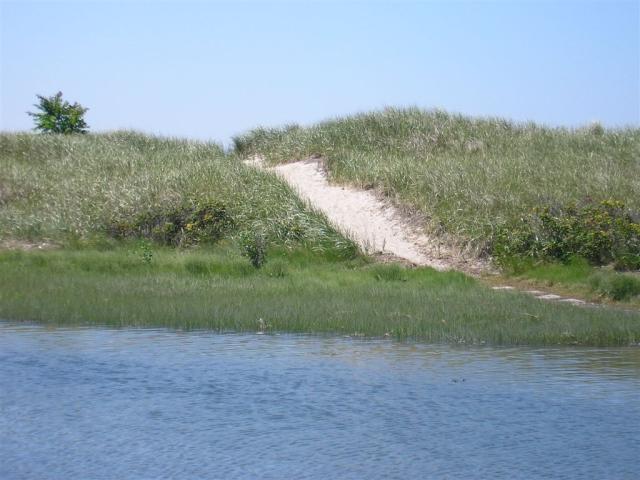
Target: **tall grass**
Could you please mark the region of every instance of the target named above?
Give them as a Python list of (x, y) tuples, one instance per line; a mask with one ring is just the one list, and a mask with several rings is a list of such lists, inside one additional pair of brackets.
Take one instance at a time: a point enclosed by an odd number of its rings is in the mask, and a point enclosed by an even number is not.
[[(5, 240), (51, 239), (77, 248), (28, 253), (0, 250), (0, 318), (59, 323), (84, 323), (114, 325), (161, 325), (170, 327), (244, 331), (278, 331), (408, 337), (429, 341), (507, 344), (572, 344), (609, 345), (637, 343), (640, 339), (639, 315), (618, 310), (586, 309), (545, 302), (515, 293), (495, 292), (460, 273), (371, 264), (354, 253), (354, 243), (337, 233), (323, 216), (311, 210), (278, 177), (244, 166), (234, 154), (227, 155), (215, 144), (151, 137), (129, 131), (110, 134), (71, 136), (0, 134), (0, 244)], [(305, 130), (259, 131), (236, 141), (237, 153), (266, 152), (274, 162), (317, 153), (326, 155), (338, 179), (363, 183), (405, 179), (404, 189), (388, 186), (388, 193), (400, 196), (415, 193), (416, 208), (425, 192), (414, 185), (416, 178), (426, 186), (430, 177), (415, 172), (429, 172), (427, 158), (444, 168), (443, 154), (414, 157), (397, 153), (408, 149), (405, 141), (417, 133), (375, 132), (386, 117), (438, 118), (442, 115), (408, 111), (386, 113), (346, 120), (347, 130), (338, 122)], [(233, 230), (215, 247), (192, 249), (170, 249), (147, 242), (107, 241), (105, 235), (113, 221), (159, 208), (171, 210), (187, 202), (223, 204), (233, 220)], [(259, 270), (252, 267), (237, 246), (248, 235), (266, 235), (267, 263)], [(362, 132), (370, 132), (372, 141), (388, 147), (359, 149)], [(637, 188), (637, 178), (627, 178), (628, 190)], [(620, 134), (624, 146), (636, 132)], [(406, 123), (389, 121), (388, 128), (398, 128)], [(630, 159), (626, 174), (636, 168)]]
[(186, 202), (213, 202), (225, 204), (232, 217), (237, 231), (262, 231), (278, 243), (304, 244), (311, 248), (346, 253), (355, 251), (353, 244), (334, 231), (323, 216), (307, 208), (289, 188), (274, 176), (249, 168), (227, 155), (215, 144), (148, 136), (133, 132), (117, 132), (108, 134), (68, 136), (0, 133), (0, 239), (52, 239), (64, 242), (72, 238), (85, 239), (106, 230), (110, 222), (152, 209), (163, 208), (169, 210)]
[(600, 345), (628, 345), (640, 342), (640, 315), (611, 308), (584, 308), (551, 303), (518, 293), (494, 291), (476, 280), (457, 272), (437, 272), (429, 268), (406, 269), (398, 265), (367, 264), (361, 257), (350, 261), (330, 261), (304, 250), (270, 253), (271, 260), (260, 270), (253, 269), (237, 249), (221, 246), (211, 250), (185, 250), (154, 247), (153, 259), (148, 263), (137, 249), (125, 246), (108, 251), (82, 250), (60, 250), (44, 252), (0, 251), (0, 318), (58, 324), (87, 324), (125, 326), (164, 326), (183, 329), (209, 329), (223, 331), (302, 332), (420, 339), (427, 342), (551, 345), (559, 344)]
[(632, 128), (609, 130), (596, 125), (578, 129), (550, 128), (532, 123), (517, 123), (497, 118), (471, 118), (439, 111), (424, 111), (417, 109), (387, 109), (380, 111), (331, 120), (304, 129), (294, 125), (276, 129), (261, 128), (235, 138), (235, 151), (242, 155), (261, 154), (270, 163), (288, 162), (315, 155), (324, 157), (332, 180), (367, 188), (375, 187), (398, 202), (422, 213), (427, 227), (434, 232), (447, 235), (461, 243), (473, 245), (480, 251), (490, 243), (496, 230), (539, 205), (559, 205), (591, 199), (596, 201), (614, 197), (623, 201), (633, 210), (640, 211), (640, 129)]

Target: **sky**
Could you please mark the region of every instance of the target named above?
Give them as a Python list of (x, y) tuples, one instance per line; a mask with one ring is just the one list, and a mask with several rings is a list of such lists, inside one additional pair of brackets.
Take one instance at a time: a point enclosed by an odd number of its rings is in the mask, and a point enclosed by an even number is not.
[(134, 1), (0, 2), (0, 130), (29, 130), (34, 122), (26, 113), (36, 101), (36, 94), (52, 95), (61, 90), (66, 99), (90, 108), (85, 117), (92, 131), (134, 129), (155, 134), (212, 140), (227, 144), (232, 136), (256, 127), (298, 123), (304, 125), (330, 118), (392, 106), (419, 106), (478, 116), (498, 116), (520, 121), (534, 121), (553, 126), (578, 126), (598, 121), (609, 127), (640, 126), (640, 1), (470, 1), (276, 2)]

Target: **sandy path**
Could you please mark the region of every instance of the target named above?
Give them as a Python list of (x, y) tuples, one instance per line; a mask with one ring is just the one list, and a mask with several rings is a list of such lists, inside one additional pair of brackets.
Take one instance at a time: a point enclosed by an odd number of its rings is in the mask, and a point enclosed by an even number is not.
[[(331, 185), (321, 160), (311, 159), (276, 166), (266, 169), (274, 172), (286, 181), (313, 207), (323, 212), (334, 226), (344, 234), (355, 240), (366, 253), (391, 255), (415, 264), (433, 267), (439, 270), (444, 270), (453, 268), (462, 269), (459, 260), (435, 240), (418, 231), (415, 226), (411, 225), (397, 209), (380, 199), (371, 191), (358, 190), (350, 187)], [(246, 162), (264, 169), (260, 159)]]
[[(346, 186), (331, 185), (321, 159), (312, 159), (270, 167), (266, 167), (260, 157), (244, 162), (249, 165), (276, 173), (290, 185), (314, 208), (323, 212), (333, 225), (360, 245), (363, 251), (369, 254), (384, 254), (405, 260), (416, 265), (427, 266), (440, 270), (454, 269), (473, 274), (491, 272), (489, 264), (478, 259), (466, 259), (427, 235), (412, 223), (397, 209), (377, 196), (372, 191), (360, 190)], [(511, 286), (494, 286), (493, 290), (518, 291), (529, 294), (541, 300), (563, 302), (576, 305), (591, 306), (595, 305), (576, 298), (565, 298), (558, 295), (536, 290), (519, 290)]]

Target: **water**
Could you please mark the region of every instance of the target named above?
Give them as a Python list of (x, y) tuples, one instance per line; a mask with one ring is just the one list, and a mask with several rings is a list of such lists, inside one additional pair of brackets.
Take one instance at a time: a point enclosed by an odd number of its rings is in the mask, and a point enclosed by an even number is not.
[(637, 478), (640, 467), (640, 348), (601, 349), (572, 348), (461, 348), (351, 339), (296, 336), (223, 335), (152, 330), (56, 329), (0, 322), (0, 479), (264, 479), (585, 478), (612, 479)]

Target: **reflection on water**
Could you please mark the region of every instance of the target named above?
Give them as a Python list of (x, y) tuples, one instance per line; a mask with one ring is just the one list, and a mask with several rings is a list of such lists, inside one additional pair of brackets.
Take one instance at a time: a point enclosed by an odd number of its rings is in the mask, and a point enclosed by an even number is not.
[(185, 333), (161, 330), (57, 329), (0, 322), (0, 478), (5, 479), (271, 478), (275, 479), (384, 478), (637, 478), (640, 450), (640, 348), (469, 348), (308, 336), (222, 335), (200, 332)]

